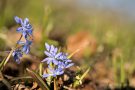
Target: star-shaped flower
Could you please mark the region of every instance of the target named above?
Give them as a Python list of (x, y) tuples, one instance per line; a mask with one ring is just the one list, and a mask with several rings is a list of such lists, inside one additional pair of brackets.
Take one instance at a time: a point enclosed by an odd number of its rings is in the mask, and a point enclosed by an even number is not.
[(32, 41), (28, 40), (26, 40), (26, 42), (21, 41), (17, 41), (19, 42), (17, 43), (22, 45), (22, 52), (26, 53), (27, 54), (28, 54), (30, 50), (30, 46), (32, 43)]
[(46, 50), (45, 53), (47, 57), (41, 62), (47, 62), (49, 68), (49, 72), (48, 73), (43, 75), (43, 77), (50, 77), (48, 76), (56, 77), (58, 75), (62, 75), (63, 74), (65, 69), (70, 67), (74, 65), (74, 63), (72, 63), (72, 61), (68, 59), (68, 54), (67, 53), (59, 52), (58, 53), (58, 48), (57, 48), (52, 45), (48, 45), (50, 44), (45, 43)]
[(15, 30), (23, 35), (23, 38), (24, 36), (26, 40), (28, 37), (28, 36), (32, 35), (33, 29), (30, 23), (29, 24), (29, 19), (27, 18), (24, 19), (24, 21), (20, 18), (16, 16), (14, 17), (16, 18), (14, 18), (16, 22), (17, 23), (21, 25), (22, 26), (16, 29), (18, 30)]
[(18, 50), (14, 50), (12, 54), (12, 56), (13, 56), (15, 61), (18, 63), (20, 63), (20, 58), (22, 58), (22, 54), (23, 55), (21, 51), (22, 50), (16, 49)]
[(42, 62), (43, 62), (47, 61), (47, 64), (54, 63), (56, 66), (58, 63), (57, 57), (58, 57), (63, 53), (60, 53), (62, 52), (58, 53), (58, 48), (57, 48), (52, 45), (51, 46), (46, 43), (45, 44), (47, 50), (44, 52), (48, 57), (43, 60)]

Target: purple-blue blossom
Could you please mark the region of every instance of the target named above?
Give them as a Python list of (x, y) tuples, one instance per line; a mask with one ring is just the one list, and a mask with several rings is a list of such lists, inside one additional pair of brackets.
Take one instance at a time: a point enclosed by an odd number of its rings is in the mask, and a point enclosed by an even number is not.
[(63, 61), (62, 63), (61, 60), (58, 64), (58, 68), (60, 68), (65, 69), (70, 67), (74, 65), (74, 62), (73, 64), (71, 60), (66, 60), (68, 61)]
[(58, 58), (61, 54), (62, 53), (58, 53), (58, 48), (57, 48), (52, 45), (51, 46), (46, 43), (45, 42), (46, 50), (44, 53), (47, 55), (45, 56), (49, 56), (42, 61), (43, 62), (47, 61), (47, 65), (48, 64), (52, 63), (56, 65), (58, 64), (57, 56)]
[[(13, 56), (15, 61), (18, 63), (20, 62), (20, 58), (22, 57), (24, 53), (27, 54), (30, 52), (30, 45), (31, 45), (33, 40), (32, 31), (33, 31), (32, 28), (31, 24), (29, 23), (29, 19), (27, 18), (24, 19), (24, 21), (20, 18), (16, 16), (14, 19), (15, 19), (16, 23), (17, 23), (21, 25), (21, 27), (17, 28), (17, 32), (20, 32), (22, 35), (20, 39), (19, 37), (19, 41), (18, 39), (17, 44), (15, 48), (16, 48), (12, 54), (12, 56)], [(25, 41), (21, 41), (22, 38), (25, 38)]]
[[(45, 43), (46, 51), (44, 52), (47, 57), (41, 62), (47, 62), (49, 68), (49, 72), (48, 73), (43, 75), (43, 77), (47, 77), (51, 76), (55, 77), (59, 75), (62, 75), (63, 74), (65, 69), (70, 67), (74, 65), (70, 59), (68, 59), (68, 54), (67, 53), (59, 52), (58, 53), (58, 48), (55, 47), (55, 46), (47, 44), (48, 43)], [(51, 66), (51, 70), (50, 68)]]
[(62, 53), (61, 55), (57, 57), (57, 58), (59, 62), (58, 63), (58, 67), (62, 68), (65, 69), (63, 68), (68, 68), (74, 65), (74, 63), (72, 63), (72, 60), (68, 59), (68, 54), (66, 53)]
[(16, 18), (14, 18), (16, 22), (17, 23), (21, 25), (22, 26), (18, 27), (16, 31), (22, 34), (23, 36), (23, 38), (24, 36), (26, 40), (30, 34), (31, 35), (32, 35), (33, 29), (30, 23), (29, 24), (29, 19), (27, 18), (24, 19), (24, 21), (20, 18), (16, 16), (14, 17)]
[(21, 59), (23, 54), (21, 50), (17, 49), (18, 50), (14, 50), (12, 54), (12, 56), (13, 56), (15, 61), (18, 63), (20, 63), (20, 57)]
[(28, 40), (25, 41), (27, 42), (19, 41), (18, 40), (18, 44), (22, 45), (22, 52), (25, 52), (23, 53), (28, 54), (30, 50), (30, 46), (32, 43), (32, 41)]

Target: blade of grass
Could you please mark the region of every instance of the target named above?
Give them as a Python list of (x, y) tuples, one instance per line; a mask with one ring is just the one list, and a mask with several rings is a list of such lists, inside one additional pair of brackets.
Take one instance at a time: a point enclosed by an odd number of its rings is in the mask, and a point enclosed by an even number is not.
[(43, 72), (43, 63), (40, 63), (39, 66), (39, 75), (42, 76)]
[(44, 82), (40, 76), (41, 75), (39, 75), (33, 71), (27, 68), (26, 70), (27, 70), (29, 75), (37, 82), (42, 89), (43, 90), (49, 90), (49, 86)]
[(82, 80), (88, 73), (90, 69), (90, 66), (81, 77), (80, 80)]
[(22, 79), (32, 79), (32, 77), (30, 76), (24, 76), (20, 77), (16, 77), (10, 80), (11, 82)]
[(90, 66), (84, 73), (81, 77), (74, 81), (73, 86), (73, 87), (77, 87), (78, 85), (82, 84), (82, 82), (83, 78), (87, 75), (90, 69)]
[(67, 57), (70, 58), (75, 54), (81, 50), (79, 49), (76, 50)]
[(121, 74), (120, 78), (120, 82), (123, 86), (125, 79), (125, 74), (124, 65), (124, 61), (121, 55), (120, 57), (120, 76)]
[(14, 50), (13, 48), (8, 55), (6, 59), (3, 60), (0, 64), (0, 70), (1, 72), (3, 68), (6, 64), (10, 58)]

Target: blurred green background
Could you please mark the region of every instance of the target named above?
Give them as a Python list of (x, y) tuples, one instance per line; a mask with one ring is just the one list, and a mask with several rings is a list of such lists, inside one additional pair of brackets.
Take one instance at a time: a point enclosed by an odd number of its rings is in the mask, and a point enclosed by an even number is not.
[[(80, 65), (80, 66), (91, 65), (95, 67), (97, 71), (102, 65), (106, 65), (98, 76), (98, 72), (94, 77), (99, 77), (99, 82), (102, 81), (99, 76), (101, 75), (101, 79), (105, 80), (103, 79), (109, 78), (108, 81), (107, 83), (113, 81), (112, 85), (114, 84), (118, 85), (127, 81), (125, 80), (129, 80), (131, 85), (135, 86), (135, 55), (135, 17), (133, 11), (135, 8), (134, 1), (129, 0), (129, 3), (125, 0), (109, 0), (111, 1), (106, 0), (102, 0), (98, 2), (98, 0), (58, 0), (4, 0), (0, 0), (0, 51), (9, 50), (15, 43), (17, 36), (15, 31), (17, 26), (14, 20), (14, 16), (18, 16), (22, 18), (28, 17), (34, 29), (34, 37), (35, 37), (33, 46), (31, 51), (32, 55), (38, 56), (40, 58), (44, 57), (44, 42), (48, 42), (52, 44), (61, 46), (65, 50), (71, 53), (76, 49), (79, 49), (82, 44), (83, 48), (79, 54), (74, 57), (76, 63)], [(107, 72), (105, 74), (101, 74), (103, 71)], [(110, 77), (106, 77), (105, 75), (111, 75)], [(99, 66), (95, 64), (100, 63)]]

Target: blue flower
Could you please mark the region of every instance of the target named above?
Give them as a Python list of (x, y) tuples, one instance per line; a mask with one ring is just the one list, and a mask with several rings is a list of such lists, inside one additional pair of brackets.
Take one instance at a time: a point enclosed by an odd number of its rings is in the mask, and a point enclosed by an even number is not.
[(49, 72), (48, 73), (43, 75), (43, 77), (50, 77), (48, 76), (56, 77), (58, 75), (62, 75), (63, 74), (65, 69), (70, 67), (74, 65), (74, 63), (72, 63), (72, 61), (68, 59), (68, 54), (67, 53), (59, 52), (58, 53), (58, 48), (54, 47), (53, 45), (49, 45), (46, 43), (45, 42), (46, 51), (44, 52), (46, 55), (47, 57), (41, 62), (47, 62), (49, 68)]
[(21, 50), (17, 49), (18, 50), (14, 50), (12, 54), (12, 56), (13, 56), (15, 61), (18, 63), (20, 63), (20, 58), (21, 58), (23, 54), (22, 54)]
[[(32, 35), (33, 30), (31, 24), (30, 25), (29, 20), (30, 19), (26, 18), (23, 20), (20, 18), (16, 16), (15, 18), (14, 16), (14, 18), (16, 22), (17, 23), (21, 25), (19, 28), (18, 27), (16, 31), (22, 34), (23, 37), (20, 38), (18, 42), (17, 40), (17, 44), (16, 48), (18, 48), (14, 50), (12, 54), (12, 56), (13, 56), (15, 61), (18, 63), (20, 62), (20, 59), (23, 55), (23, 53), (28, 54), (30, 51), (30, 46), (32, 43), (33, 36)], [(25, 41), (21, 41), (22, 38), (25, 38)]]
[(32, 41), (26, 40), (26, 42), (20, 41), (18, 41), (18, 44), (22, 44), (22, 52), (26, 53), (27, 54), (28, 54), (30, 50), (30, 46), (32, 43)]
[(59, 62), (58, 64), (58, 68), (60, 68), (65, 69), (70, 67), (74, 65), (74, 63), (70, 63), (73, 61), (70, 60), (66, 60), (68, 61)]
[(59, 59), (58, 68), (64, 68), (62, 69), (67, 68), (68, 68), (74, 65), (74, 64), (70, 62), (73, 62), (69, 59), (68, 58), (68, 54), (66, 53), (62, 53), (58, 58), (57, 56), (58, 61)]
[(24, 21), (20, 18), (16, 16), (14, 19), (15, 19), (16, 23), (20, 24), (22, 26), (18, 28), (17, 27), (17, 32), (21, 33), (23, 36), (23, 38), (24, 36), (26, 40), (30, 34), (31, 35), (32, 35), (33, 29), (30, 23), (29, 24), (29, 19), (27, 18), (24, 19)]
[(48, 61), (47, 62), (47, 64), (54, 63), (56, 66), (58, 63), (57, 57), (58, 57), (63, 53), (58, 53), (58, 48), (55, 48), (53, 45), (49, 46), (46, 42), (45, 44), (47, 51), (44, 52), (48, 57), (43, 60), (42, 62)]

